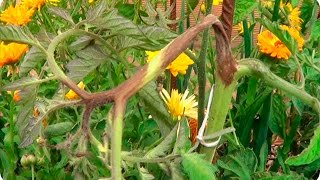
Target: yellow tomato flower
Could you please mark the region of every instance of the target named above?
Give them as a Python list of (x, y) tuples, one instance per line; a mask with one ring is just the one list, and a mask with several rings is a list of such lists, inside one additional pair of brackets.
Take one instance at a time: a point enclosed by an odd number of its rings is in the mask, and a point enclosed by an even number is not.
[(197, 119), (197, 107), (198, 103), (196, 102), (194, 94), (189, 97), (188, 96), (189, 92), (187, 89), (183, 95), (179, 93), (178, 94), (178, 90), (172, 89), (171, 93), (171, 97), (169, 94), (165, 89), (162, 89), (160, 95), (166, 104), (169, 112), (172, 116), (174, 120), (180, 120), (182, 116), (185, 116), (190, 118)]
[[(194, 61), (189, 58), (185, 53), (181, 53), (174, 61), (172, 61), (166, 69), (169, 69), (171, 73), (175, 78), (179, 73), (183, 75), (186, 74), (186, 70), (188, 69), (188, 66), (194, 64)], [(160, 51), (146, 51), (147, 56), (148, 54), (147, 62), (150, 62), (155, 56), (159, 54)]]
[(28, 45), (24, 44), (16, 43), (13, 42), (8, 44), (4, 44), (4, 42), (1, 42), (0, 45), (0, 67), (2, 67), (5, 65), (16, 63), (21, 57), (28, 49)]
[(0, 14), (0, 21), (1, 21), (7, 24), (18, 25), (18, 26), (23, 25), (25, 25), (30, 22), (32, 17), (34, 13), (34, 9), (31, 9), (26, 6), (20, 5), (16, 5), (14, 8), (12, 5), (10, 6)]
[(283, 59), (287, 60), (291, 55), (291, 53), (287, 47), (272, 33), (268, 30), (266, 30), (264, 31), (258, 35), (258, 42), (257, 44), (261, 52), (269, 55), (272, 57), (278, 58), (279, 59)]
[(282, 25), (280, 26), (282, 30), (284, 30), (288, 31), (288, 32), (291, 36), (292, 37), (293, 37), (298, 44), (298, 47), (301, 52), (302, 49), (304, 44), (304, 40), (301, 36), (298, 30), (292, 27), (284, 26), (286, 25)]
[[(65, 96), (66, 99), (71, 100), (75, 100), (80, 98), (78, 94), (76, 94), (73, 90), (69, 90), (69, 91)], [(86, 88), (85, 87), (84, 83), (82, 81), (80, 82), (79, 82), (77, 86), (82, 89)]]
[(56, 6), (57, 6), (60, 1), (61, 0), (22, 0), (21, 5), (25, 6), (29, 8), (40, 9), (44, 4), (48, 2), (48, 3), (53, 5)]

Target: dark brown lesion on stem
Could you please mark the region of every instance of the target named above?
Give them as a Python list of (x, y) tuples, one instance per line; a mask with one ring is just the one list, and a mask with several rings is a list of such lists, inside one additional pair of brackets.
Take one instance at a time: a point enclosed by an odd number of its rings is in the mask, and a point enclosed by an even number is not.
[(226, 38), (227, 36), (229, 43), (231, 40), (231, 36), (233, 25), (233, 21), (235, 6), (235, 0), (224, 0), (222, 6), (222, 10), (221, 19), (223, 26), (224, 29), (226, 33)]
[[(219, 45), (218, 54), (219, 57), (224, 57), (231, 58), (231, 53), (227, 47), (228, 43), (225, 42), (225, 33), (220, 22), (216, 16), (212, 15), (208, 15), (202, 22), (191, 28), (171, 42), (163, 51), (164, 51), (161, 58), (160, 70), (153, 74), (148, 73), (149, 64), (147, 64), (142, 67), (130, 78), (118, 86), (110, 90), (105, 91), (91, 94), (81, 89), (73, 82), (65, 81), (61, 81), (68, 87), (76, 92), (82, 99), (81, 103), (85, 104), (86, 109), (83, 115), (82, 126), (82, 131), (88, 136), (90, 129), (89, 123), (92, 110), (96, 107), (101, 106), (108, 103), (115, 103), (115, 107), (116, 106), (124, 107), (128, 99), (136, 93), (147, 83), (146, 78), (149, 81), (153, 79), (165, 70), (167, 66), (187, 48), (195, 37), (202, 31), (206, 28), (215, 23), (214, 28), (218, 30), (216, 32), (218, 41), (225, 45)], [(232, 72), (232, 77), (234, 72), (232, 68), (236, 66), (231, 59), (226, 61), (218, 60), (219, 67), (226, 64), (226, 69), (222, 67), (223, 71)], [(230, 78), (226, 78), (226, 82), (230, 82)], [(231, 66), (231, 71), (229, 70)]]
[(217, 23), (213, 25), (213, 26), (216, 36), (216, 41), (217, 61), (217, 70), (220, 77), (225, 85), (228, 85), (232, 83), (234, 76), (234, 75), (237, 70), (237, 64), (233, 56), (232, 55), (231, 50), (230, 43), (228, 39), (228, 36), (221, 23)]
[(90, 118), (92, 111), (94, 107), (91, 102), (90, 104), (89, 102), (86, 107), (84, 112), (82, 122), (81, 127), (83, 134), (87, 140), (88, 138), (89, 140), (90, 135), (89, 137), (90, 130), (90, 126), (89, 121), (90, 123)]
[(234, 11), (235, 7), (235, 0), (224, 0), (223, 2), (221, 20), (223, 22), (218, 22), (212, 25), (215, 31), (216, 39), (217, 62), (217, 68), (218, 74), (222, 80), (225, 85), (228, 85), (232, 83), (234, 76), (234, 75), (237, 70), (237, 63), (232, 55), (231, 50), (231, 36), (233, 24)]

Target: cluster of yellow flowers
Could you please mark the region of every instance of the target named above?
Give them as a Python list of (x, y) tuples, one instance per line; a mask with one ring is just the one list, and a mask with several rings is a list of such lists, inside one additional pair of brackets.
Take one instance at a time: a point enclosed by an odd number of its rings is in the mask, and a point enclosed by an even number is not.
[[(16, 5), (15, 6), (11, 5), (0, 14), (0, 21), (8, 25), (11, 25), (22, 26), (26, 25), (31, 21), (34, 14), (37, 9), (39, 10), (46, 2), (46, 0), (23, 0), (20, 4)], [(0, 67), (3, 67), (5, 65), (16, 63), (27, 50), (28, 52), (28, 45), (14, 42), (8, 43), (0, 42)], [(56, 4), (61, 0), (47, 0), (54, 5), (58, 5)]]
[[(258, 37), (258, 42), (257, 44), (261, 52), (269, 55), (272, 57), (279, 59), (283, 59), (287, 60), (291, 55), (291, 53), (289, 49), (285, 46), (281, 40), (268, 30), (265, 30), (259, 34)], [(304, 44), (304, 40), (300, 33), (301, 28), (302, 20), (299, 16), (300, 16), (300, 9), (297, 7), (293, 8), (291, 4), (289, 3), (285, 4), (281, 3), (280, 7), (282, 11), (287, 13), (289, 25), (282, 25), (279, 27), (283, 30), (288, 32), (294, 39), (298, 44), (299, 51), (300, 50), (302, 50)], [(264, 1), (264, 6), (268, 7), (273, 5), (271, 1)]]
[(31, 20), (36, 10), (40, 10), (40, 9), (47, 1), (51, 4), (53, 5), (57, 5), (60, 1), (61, 0), (21, 0), (23, 1), (19, 4), (14, 6), (12, 5), (2, 12), (0, 16), (0, 21), (1, 21), (7, 24), (15, 25), (19, 26), (28, 24)]

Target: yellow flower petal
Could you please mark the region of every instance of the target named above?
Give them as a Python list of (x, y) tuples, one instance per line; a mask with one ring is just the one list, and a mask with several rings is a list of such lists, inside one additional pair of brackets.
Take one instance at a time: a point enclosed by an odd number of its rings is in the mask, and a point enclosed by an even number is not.
[(266, 30), (264, 31), (258, 35), (258, 42), (257, 44), (259, 48), (260, 52), (267, 54), (268, 54), (272, 57), (274, 57), (278, 59), (283, 59), (287, 60), (291, 55), (291, 53), (287, 47), (273, 34), (268, 30)]
[[(65, 96), (66, 99), (71, 100), (75, 100), (80, 98), (78, 94), (76, 94), (73, 90), (69, 90), (69, 91)], [(81, 81), (77, 86), (82, 89), (86, 88), (85, 87), (84, 83)]]
[(22, 5), (16, 5), (14, 8), (12, 5), (10, 6), (0, 14), (0, 21), (4, 22), (8, 24), (16, 25), (20, 26), (21, 25), (25, 25), (30, 22), (32, 17), (34, 13), (34, 9), (31, 9), (26, 6)]
[(224, 1), (222, 0), (213, 0), (213, 4), (212, 2), (213, 5), (218, 5)]
[(195, 97), (196, 96), (192, 95), (188, 97), (189, 92), (187, 89), (184, 94), (179, 94), (178, 90), (172, 89), (171, 93), (171, 97), (169, 94), (165, 89), (162, 89), (160, 95), (165, 102), (167, 106), (168, 111), (172, 116), (174, 120), (180, 120), (182, 116), (191, 117), (189, 118), (197, 119), (197, 107), (198, 103), (196, 102)]
[[(182, 74), (182, 75), (186, 74), (186, 70), (188, 69), (189, 65), (195, 64), (193, 63), (195, 62), (188, 57), (185, 53), (181, 53), (174, 61), (172, 61), (166, 69), (169, 69), (172, 75), (176, 77), (178, 74)], [(147, 56), (148, 54), (147, 62), (149, 63), (155, 56), (159, 54), (160, 51), (146, 51)]]
[(7, 65), (15, 63), (20, 60), (21, 56), (28, 50), (28, 45), (26, 44), (14, 43), (14, 42), (7, 44), (6, 44), (3, 42), (1, 42), (0, 45), (0, 67), (2, 67), (5, 65)]

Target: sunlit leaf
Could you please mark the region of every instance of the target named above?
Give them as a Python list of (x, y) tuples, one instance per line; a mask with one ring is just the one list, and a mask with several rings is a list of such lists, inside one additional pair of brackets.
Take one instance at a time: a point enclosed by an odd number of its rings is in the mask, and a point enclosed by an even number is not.
[(320, 37), (320, 20), (316, 20), (312, 27), (310, 38), (315, 39), (313, 40), (318, 40)]
[(138, 167), (139, 173), (141, 180), (150, 180), (154, 179), (154, 176), (146, 169), (142, 167)]
[(235, 1), (235, 9), (234, 20), (234, 24), (238, 24), (239, 23), (252, 13), (256, 8), (258, 5), (258, 1), (254, 0), (248, 0), (242, 1), (244, 0), (237, 0), (239, 1)]
[(315, 130), (314, 134), (315, 135), (311, 138), (309, 146), (305, 149), (298, 155), (296, 156), (290, 157), (286, 160), (286, 164), (293, 166), (297, 166), (302, 165), (309, 164), (316, 160), (320, 158), (320, 129), (319, 127)]
[(194, 153), (192, 154), (184, 154), (182, 157), (182, 163), (183, 169), (191, 180), (209, 179), (212, 180), (216, 179), (215, 174), (216, 170), (212, 164), (208, 161), (204, 160), (201, 155)]

